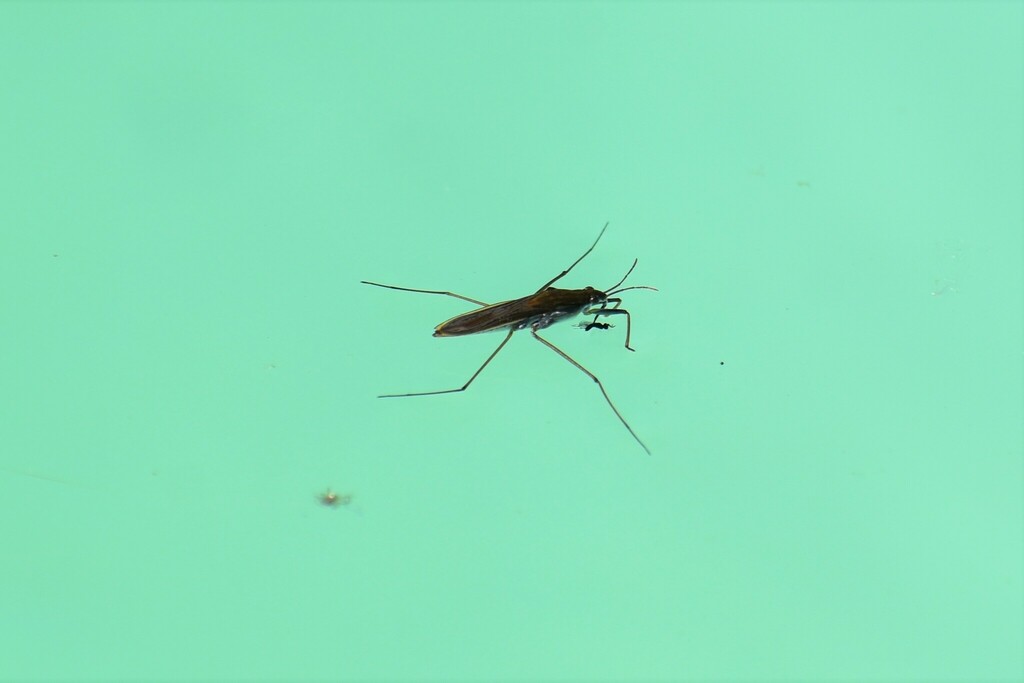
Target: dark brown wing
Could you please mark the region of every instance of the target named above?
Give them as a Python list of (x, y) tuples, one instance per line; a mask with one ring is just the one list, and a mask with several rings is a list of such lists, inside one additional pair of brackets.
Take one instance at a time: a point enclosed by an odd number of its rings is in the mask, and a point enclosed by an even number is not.
[(527, 323), (532, 319), (546, 315), (560, 317), (576, 314), (593, 300), (593, 289), (575, 290), (566, 290), (550, 288), (542, 292), (519, 299), (501, 302), (480, 308), (454, 317), (435, 327), (434, 336), (460, 336), (496, 330), (523, 323)]

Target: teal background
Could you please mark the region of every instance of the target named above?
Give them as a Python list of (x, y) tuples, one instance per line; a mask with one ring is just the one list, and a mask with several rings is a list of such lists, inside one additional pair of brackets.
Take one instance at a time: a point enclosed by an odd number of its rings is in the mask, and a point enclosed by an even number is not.
[[(1024, 6), (1020, 3), (115, 3), (0, 4), (0, 291), (2, 382), (0, 397), (0, 680), (587, 680), (1020, 680), (1024, 678), (1023, 255), (1024, 243)], [(458, 387), (487, 356), (501, 336), (431, 339), (432, 326), (468, 308), (463, 301), (363, 287), (359, 279), (454, 291), (489, 302), (526, 295), (577, 258), (609, 220), (608, 233), (564, 284), (608, 287), (639, 257), (631, 282), (661, 290), (625, 292), (637, 353), (623, 350), (624, 320), (606, 333), (556, 325), (546, 336), (596, 373), (654, 455), (645, 456), (582, 374), (522, 333), (463, 395), (380, 401), (376, 394)], [(315, 499), (326, 488), (354, 495), (351, 505), (328, 509)]]

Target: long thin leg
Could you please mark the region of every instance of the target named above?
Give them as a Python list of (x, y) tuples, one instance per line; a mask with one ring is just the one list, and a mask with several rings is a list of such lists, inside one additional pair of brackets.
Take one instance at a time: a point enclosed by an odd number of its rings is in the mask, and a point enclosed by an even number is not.
[(548, 341), (538, 335), (536, 329), (531, 328), (531, 332), (536, 339), (554, 351), (588, 376), (597, 384), (608, 404), (618, 418), (637, 442), (645, 451), (649, 456), (651, 452), (629, 425), (615, 406), (598, 378), (592, 373), (560, 349)]
[(510, 339), (515, 330), (511, 330), (499, 345), (462, 387), (454, 389), (426, 392), (411, 393), (392, 395), (383, 395), (377, 397), (381, 398), (422, 396), (443, 394), (460, 392), (465, 390), (500, 351)]
[(395, 286), (366, 281), (359, 281), (364, 284), (396, 290), (420, 293), (443, 295), (449, 296), (477, 304), (481, 306), (487, 306), (488, 304), (472, 298), (446, 291), (442, 291), (415, 289)]
[(566, 275), (595, 248), (607, 227), (609, 223), (606, 222), (594, 243), (591, 246), (591, 247), (568, 268), (546, 283), (534, 293), (541, 292)]

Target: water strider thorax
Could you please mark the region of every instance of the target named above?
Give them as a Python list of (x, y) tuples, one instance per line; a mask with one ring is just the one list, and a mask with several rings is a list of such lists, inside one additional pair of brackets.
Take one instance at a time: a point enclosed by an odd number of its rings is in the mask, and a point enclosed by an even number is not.
[(575, 317), (591, 306), (603, 302), (607, 297), (604, 293), (589, 286), (583, 289), (573, 290), (568, 290), (549, 288), (531, 297), (548, 309), (528, 316), (522, 320), (511, 324), (508, 328), (516, 331), (530, 328), (539, 330), (546, 328), (556, 323), (569, 318)]

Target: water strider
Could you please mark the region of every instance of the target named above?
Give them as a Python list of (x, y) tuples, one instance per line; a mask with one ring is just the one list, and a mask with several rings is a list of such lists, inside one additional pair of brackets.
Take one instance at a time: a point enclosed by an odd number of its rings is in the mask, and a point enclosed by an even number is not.
[(594, 249), (608, 226), (607, 222), (593, 244), (571, 265), (532, 294), (518, 299), (490, 304), (465, 296), (446, 291), (415, 289), (364, 281), (360, 283), (395, 290), (449, 296), (477, 304), (480, 308), (456, 316), (438, 325), (433, 333), (435, 337), (463, 336), (507, 328), (507, 335), (464, 385), (458, 388), (437, 391), (383, 395), (379, 398), (423, 396), (460, 392), (465, 390), (502, 349), (516, 331), (529, 329), (533, 337), (569, 362), (593, 380), (598, 386), (611, 409), (641, 447), (650, 455), (650, 450), (636, 434), (611, 400), (603, 385), (596, 376), (563, 351), (539, 335), (538, 331), (560, 321), (580, 315), (594, 316), (594, 320), (586, 324), (584, 329), (609, 329), (612, 324), (598, 321), (600, 316), (626, 315), (625, 348), (635, 351), (630, 345), (631, 318), (628, 311), (619, 307), (623, 301), (615, 294), (634, 289), (645, 289), (657, 291), (655, 287), (643, 286), (620, 287), (638, 263), (636, 259), (623, 278), (605, 292), (589, 286), (579, 289), (559, 289), (551, 286), (566, 275)]

